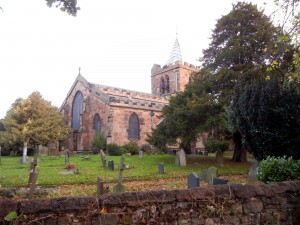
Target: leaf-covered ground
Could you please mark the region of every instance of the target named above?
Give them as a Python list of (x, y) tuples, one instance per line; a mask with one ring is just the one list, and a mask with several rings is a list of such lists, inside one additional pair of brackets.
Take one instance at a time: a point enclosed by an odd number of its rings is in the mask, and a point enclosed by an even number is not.
[[(140, 181), (132, 181), (123, 183), (125, 186), (127, 192), (132, 191), (139, 191), (160, 190), (164, 190), (187, 189), (187, 178), (183, 177), (181, 178), (168, 178), (156, 180)], [(96, 196), (96, 184), (82, 184), (80, 185), (68, 185), (56, 186), (57, 189), (50, 194), (51, 197), (68, 196)], [(247, 175), (230, 175), (226, 176), (220, 176), (220, 178), (227, 179), (229, 180), (229, 183), (247, 183)], [(104, 186), (108, 189), (109, 193), (111, 193), (115, 183), (108, 183)], [(207, 184), (201, 181), (200, 186), (206, 186)]]

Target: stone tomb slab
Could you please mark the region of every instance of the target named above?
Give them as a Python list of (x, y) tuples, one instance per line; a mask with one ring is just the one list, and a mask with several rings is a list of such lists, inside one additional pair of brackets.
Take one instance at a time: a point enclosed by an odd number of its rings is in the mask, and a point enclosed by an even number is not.
[(228, 180), (227, 179), (223, 179), (214, 177), (213, 180), (213, 185), (221, 185), (229, 183), (228, 182)]

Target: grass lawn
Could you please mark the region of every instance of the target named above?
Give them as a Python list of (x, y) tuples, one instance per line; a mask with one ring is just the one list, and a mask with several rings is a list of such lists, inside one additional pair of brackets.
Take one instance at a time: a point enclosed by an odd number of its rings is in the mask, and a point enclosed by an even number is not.
[[(206, 169), (211, 166), (216, 166), (218, 169), (219, 176), (225, 176), (246, 175), (252, 163), (235, 163), (230, 161), (231, 157), (231, 153), (226, 153), (223, 167), (216, 165), (214, 156), (201, 156), (195, 155), (187, 157), (187, 167), (175, 166), (175, 155), (145, 155), (143, 159), (136, 156), (125, 156), (125, 165), (129, 165), (129, 169), (123, 171), (123, 179), (124, 183), (128, 182), (147, 181), (155, 181), (174, 178), (179, 179), (185, 179), (192, 172), (198, 173), (202, 170)], [(115, 170), (111, 171), (107, 169), (102, 168), (101, 160), (99, 155), (92, 155), (86, 156), (74, 155), (70, 157), (70, 163), (75, 163), (76, 167), (80, 169), (80, 174), (75, 174), (61, 175), (60, 172), (67, 171), (65, 168), (64, 157), (58, 156), (54, 158), (49, 156), (43, 157), (38, 157), (44, 161), (38, 162), (38, 186), (53, 186), (89, 184), (95, 184), (98, 176), (103, 177), (105, 181), (111, 182), (116, 180), (118, 176), (118, 167), (120, 160), (120, 156), (106, 156), (107, 161), (114, 160)], [(2, 157), (0, 168), (0, 183), (1, 187), (24, 187), (28, 184), (29, 168), (30, 164), (20, 164), (18, 161), (21, 157)], [(158, 162), (164, 162), (165, 168), (165, 174), (158, 174)], [(246, 182), (248, 181), (238, 179), (231, 182)], [(83, 159), (88, 156), (89, 160)]]

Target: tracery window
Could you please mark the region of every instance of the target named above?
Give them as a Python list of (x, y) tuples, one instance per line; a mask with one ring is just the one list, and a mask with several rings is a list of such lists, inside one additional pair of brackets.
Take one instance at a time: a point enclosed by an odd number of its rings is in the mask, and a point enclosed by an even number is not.
[(169, 93), (170, 91), (169, 76), (166, 76), (166, 82), (165, 87), (166, 93)]
[(165, 86), (164, 79), (165, 78), (161, 77), (160, 88), (161, 92), (160, 90), (161, 94), (163, 94), (165, 93)]
[(101, 119), (98, 113), (96, 115), (95, 113), (94, 120), (94, 127), (95, 133), (100, 133), (101, 131)]
[(139, 119), (136, 113), (132, 113), (129, 118), (128, 136), (129, 139), (139, 139)]
[(78, 91), (75, 96), (73, 101), (72, 110), (72, 122), (71, 127), (72, 127), (74, 131), (76, 131), (80, 129), (80, 115), (82, 114), (83, 108), (83, 96), (81, 92), (79, 91)]

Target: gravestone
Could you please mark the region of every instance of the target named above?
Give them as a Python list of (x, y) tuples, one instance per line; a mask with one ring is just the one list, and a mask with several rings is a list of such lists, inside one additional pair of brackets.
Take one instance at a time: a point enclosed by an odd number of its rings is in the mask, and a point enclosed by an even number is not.
[[(48, 156), (49, 154), (49, 149), (48, 148), (44, 146), (43, 148), (42, 146), (41, 152), (41, 156)], [(55, 148), (54, 150), (51, 152), (55, 152)]]
[(103, 150), (101, 148), (100, 153), (100, 155), (102, 163), (102, 167), (105, 168), (106, 168), (106, 163), (105, 154)]
[(100, 196), (104, 194), (104, 185), (103, 178), (99, 176), (97, 180), (97, 192), (98, 196)]
[(181, 150), (180, 150), (176, 153), (175, 164), (178, 165), (182, 166), (186, 166), (186, 154), (182, 148)]
[(116, 193), (125, 192), (125, 187), (122, 183), (122, 174), (124, 169), (125, 169), (124, 159), (125, 158), (121, 157), (119, 168), (119, 174), (117, 183), (113, 188), (113, 192)]
[(15, 155), (14, 151), (10, 151), (10, 155), (9, 153), (10, 156), (15, 156)]
[(175, 159), (175, 165), (180, 166), (180, 159), (178, 154), (176, 154)]
[(210, 167), (206, 170), (201, 171), (199, 176), (199, 180), (202, 181), (203, 181), (211, 185), (213, 182), (213, 178), (218, 176), (218, 169), (216, 167), (212, 166), (213, 167)]
[(65, 163), (66, 167), (70, 162), (69, 160), (70, 154), (70, 153), (68, 149), (66, 149), (65, 152)]
[(42, 145), (40, 145), (42, 144), (38, 145), (38, 156), (41, 156), (42, 152)]
[(227, 184), (228, 182), (228, 180), (227, 179), (223, 179), (214, 177), (213, 180), (213, 185), (218, 185)]
[(113, 171), (114, 171), (114, 161), (113, 160), (109, 160), (108, 163), (108, 168)]
[(256, 175), (258, 171), (258, 164), (256, 161), (250, 168), (248, 174), (248, 179), (250, 182), (254, 182), (258, 180), (257, 179)]
[(223, 153), (221, 151), (217, 151), (216, 154), (216, 161), (217, 165), (222, 166), (224, 166), (224, 160)]
[(159, 163), (158, 164), (158, 168), (159, 174), (164, 174), (164, 164), (165, 163), (161, 162)]
[(199, 187), (199, 178), (196, 173), (192, 172), (188, 177), (187, 180), (187, 184), (188, 188), (192, 188)]
[(144, 156), (144, 152), (140, 150), (139, 153), (139, 158), (141, 158), (141, 160)]

